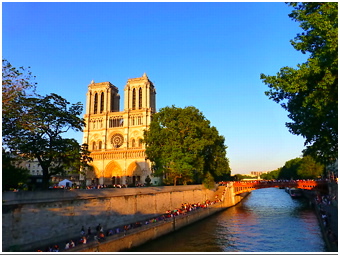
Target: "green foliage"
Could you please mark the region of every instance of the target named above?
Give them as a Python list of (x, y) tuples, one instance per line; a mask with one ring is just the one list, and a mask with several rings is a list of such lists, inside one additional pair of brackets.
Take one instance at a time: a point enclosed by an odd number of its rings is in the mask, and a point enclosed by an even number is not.
[(203, 184), (205, 188), (210, 189), (214, 189), (215, 187), (215, 182), (214, 178), (210, 172), (207, 172), (203, 181)]
[(309, 54), (308, 61), (302, 64), (298, 64), (296, 69), (291, 67), (284, 67), (274, 76), (261, 74), (261, 78), (266, 85), (270, 88), (265, 94), (274, 101), (281, 104), (282, 107), (289, 112), (288, 117), (293, 121), (285, 124), (291, 133), (303, 136), (307, 147), (304, 151), (304, 155), (310, 155), (319, 160), (325, 162), (332, 162), (337, 158), (338, 148), (338, 2), (304, 2), (302, 3), (289, 3), (294, 9), (289, 17), (300, 23), (300, 27), (305, 31), (297, 35), (291, 42), (293, 47), (304, 54)]
[(279, 175), (282, 168), (279, 168), (279, 169), (271, 171), (267, 173), (261, 174), (260, 177), (261, 178), (265, 180), (274, 180), (279, 179)]
[(28, 68), (21, 67), (18, 69), (14, 67), (6, 60), (2, 60), (2, 134), (4, 141), (6, 141), (6, 137), (9, 132), (13, 129), (13, 119), (17, 119), (17, 116), (21, 114), (21, 107), (20, 102), (22, 98), (26, 98), (35, 94), (36, 83), (32, 81), (36, 78), (31, 73), (29, 66)]
[(175, 184), (179, 183), (184, 184), (200, 181), (205, 177), (208, 172), (214, 176), (219, 176), (230, 173), (229, 163), (226, 157), (226, 147), (224, 144), (224, 137), (218, 135), (216, 128), (210, 127), (210, 123), (196, 107), (177, 108), (173, 106), (163, 108), (157, 113), (153, 115), (149, 130), (145, 131), (144, 136), (144, 141), (146, 145), (146, 154), (152, 163), (153, 167), (154, 175), (162, 177), (165, 184)]
[(321, 164), (316, 162), (311, 156), (306, 156), (304, 157), (303, 157), (297, 169), (297, 174), (300, 180), (301, 179), (313, 179), (320, 178), (324, 173), (324, 169), (325, 169), (324, 165)]
[(78, 117), (82, 112), (82, 105), (79, 103), (68, 106), (70, 103), (60, 96), (55, 94), (51, 94), (44, 97), (42, 96), (25, 98), (25, 97), (20, 98), (18, 102), (20, 106), (20, 114), (11, 117), (12, 124), (11, 128), (7, 133), (5, 139), (6, 144), (11, 150), (16, 152), (23, 156), (31, 159), (36, 158), (38, 160), (43, 172), (43, 186), (46, 190), (49, 186), (49, 180), (51, 175), (55, 175), (59, 173), (63, 173), (64, 169), (72, 166), (76, 160), (79, 160), (80, 145), (75, 139), (63, 138), (62, 135), (71, 129), (80, 132), (85, 124), (83, 120)]
[(280, 170), (278, 177), (278, 179), (313, 179), (320, 178), (324, 173), (324, 169), (325, 169), (324, 165), (323, 165), (319, 163), (310, 156), (309, 155), (302, 158), (297, 158), (287, 161), (283, 167)]
[[(89, 174), (89, 173), (94, 171), (94, 169), (92, 165), (89, 164), (93, 161), (92, 157), (90, 157), (91, 152), (88, 149), (88, 145), (83, 143), (80, 149), (78, 154), (76, 150), (75, 152), (77, 153), (74, 157), (72, 161), (73, 162), (70, 162), (72, 168), (73, 166), (74, 171), (79, 172), (83, 177), (84, 178), (83, 187), (84, 189), (86, 187), (86, 183), (87, 177)], [(75, 160), (77, 159), (78, 156), (79, 158), (79, 160)]]
[(16, 159), (3, 149), (2, 152), (2, 190), (9, 191), (7, 190), (16, 189), (22, 189), (27, 183), (29, 176), (29, 171), (26, 169), (22, 167), (17, 166), (19, 162)]
[(285, 164), (282, 168), (279, 174), (279, 179), (298, 179), (298, 177), (297, 170), (301, 162), (301, 158), (294, 158), (296, 159), (292, 159), (286, 162)]

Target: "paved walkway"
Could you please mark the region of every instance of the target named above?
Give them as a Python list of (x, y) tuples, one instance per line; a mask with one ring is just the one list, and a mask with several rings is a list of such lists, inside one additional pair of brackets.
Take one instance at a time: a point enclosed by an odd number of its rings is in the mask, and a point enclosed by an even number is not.
[[(158, 225), (173, 221), (173, 218), (181, 217), (185, 217), (187, 214), (191, 214), (196, 212), (200, 210), (204, 210), (208, 207), (217, 205), (221, 202), (214, 202), (206, 207), (201, 207), (197, 206), (197, 208), (191, 211), (186, 212), (169, 218), (163, 216), (164, 214), (158, 216), (144, 221), (138, 221), (142, 224), (136, 226), (135, 223), (127, 224), (125, 225), (130, 225), (130, 229), (125, 231), (123, 226), (118, 226), (106, 229), (103, 230), (105, 236), (104, 240), (100, 240), (96, 239), (98, 232), (94, 229), (89, 237), (86, 233), (87, 239), (87, 243), (85, 244), (79, 242), (82, 236), (79, 230), (79, 236), (72, 239), (63, 240), (52, 244), (50, 246), (45, 248), (41, 247), (42, 250), (34, 250), (34, 252), (40, 251), (45, 252), (53, 251), (54, 247), (57, 245), (59, 252), (77, 252), (82, 250), (86, 247), (91, 247), (96, 242), (104, 242), (108, 240), (112, 240), (121, 238), (126, 235), (157, 226)], [(65, 250), (65, 245), (71, 241), (71, 240), (75, 243), (75, 247)], [(111, 230), (113, 231), (114, 235), (107, 235), (107, 230)], [(177, 208), (170, 213), (177, 211)], [(119, 229), (118, 234), (115, 230)]]

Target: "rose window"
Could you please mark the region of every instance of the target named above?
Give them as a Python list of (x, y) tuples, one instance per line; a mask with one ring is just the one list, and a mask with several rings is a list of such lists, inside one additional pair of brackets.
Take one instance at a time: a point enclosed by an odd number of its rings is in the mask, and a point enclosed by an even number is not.
[(111, 143), (113, 144), (114, 148), (117, 148), (123, 145), (124, 139), (124, 137), (120, 134), (114, 134), (111, 139)]

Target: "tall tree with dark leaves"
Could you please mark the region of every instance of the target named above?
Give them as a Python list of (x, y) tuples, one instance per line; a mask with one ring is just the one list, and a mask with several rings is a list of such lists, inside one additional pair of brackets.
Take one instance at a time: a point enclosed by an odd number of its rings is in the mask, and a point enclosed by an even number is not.
[(47, 189), (49, 185), (50, 176), (62, 173), (67, 168), (73, 166), (75, 161), (79, 161), (81, 148), (78, 142), (72, 138), (64, 138), (63, 135), (70, 130), (81, 131), (85, 124), (83, 119), (79, 117), (83, 108), (80, 102), (70, 106), (67, 100), (56, 94), (49, 94), (51, 95), (26, 98), (19, 99), (20, 109), (20, 115), (12, 119), (13, 123), (13, 128), (7, 133), (7, 144), (11, 150), (24, 157), (38, 160), (43, 172), (43, 188)]
[(154, 114), (149, 128), (144, 134), (144, 141), (146, 145), (146, 154), (148, 159), (152, 162), (153, 166), (154, 175), (163, 177), (164, 184), (176, 184), (180, 183), (184, 184), (197, 181), (211, 181), (214, 176), (219, 176), (230, 173), (229, 162), (226, 156), (226, 147), (224, 144), (224, 137), (220, 136), (215, 128), (210, 126), (210, 123), (199, 110), (192, 106), (183, 108), (171, 107), (163, 107), (158, 113)]
[(9, 61), (3, 58), (2, 63), (2, 135), (3, 145), (6, 145), (7, 140), (7, 136), (13, 129), (14, 123), (18, 121), (18, 117), (20, 116), (21, 112), (21, 108), (20, 101), (25, 98), (35, 95), (36, 85), (35, 78), (30, 70), (30, 67), (26, 68), (22, 67), (18, 68), (13, 67)]
[(289, 112), (288, 117), (293, 121), (286, 124), (290, 132), (294, 134), (304, 136), (306, 148), (303, 155), (311, 155), (316, 159), (325, 163), (332, 163), (337, 159), (338, 155), (338, 2), (305, 2), (299, 3), (295, 2), (288, 4), (294, 8), (289, 17), (299, 23), (304, 32), (297, 35), (291, 42), (292, 46), (301, 53), (310, 55), (305, 63), (297, 64), (297, 68), (288, 67), (284, 67), (274, 76), (261, 74), (261, 78), (265, 84), (269, 87), (269, 91), (266, 91), (266, 95), (275, 102), (280, 103), (283, 108)]

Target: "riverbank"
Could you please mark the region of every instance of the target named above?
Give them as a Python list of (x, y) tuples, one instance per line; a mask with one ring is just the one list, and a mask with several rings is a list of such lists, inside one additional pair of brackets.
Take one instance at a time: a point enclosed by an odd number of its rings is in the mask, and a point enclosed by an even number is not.
[(138, 228), (132, 229), (118, 235), (110, 236), (106, 237), (106, 239), (102, 241), (94, 241), (91, 243), (85, 245), (81, 245), (77, 246), (73, 249), (67, 251), (74, 252), (118, 252), (127, 251), (132, 248), (141, 245), (145, 243), (156, 239), (169, 233), (177, 231), (183, 227), (193, 224), (198, 221), (206, 218), (218, 212), (227, 209), (223, 207), (221, 202), (216, 204), (203, 208), (198, 209), (185, 214), (180, 215), (160, 221), (144, 225)]
[(64, 248), (67, 241), (80, 239), (80, 233), (82, 228), (87, 232), (89, 227), (92, 231), (92, 235), (96, 232), (96, 228), (100, 223), (105, 229), (105, 233), (110, 228), (140, 222), (157, 217), (172, 208), (180, 208), (182, 204), (189, 204), (207, 201), (214, 201), (217, 195), (226, 206), (231, 206), (238, 202), (239, 196), (234, 196), (232, 184), (228, 187), (218, 186), (213, 189), (207, 189), (200, 185), (152, 187), (117, 189), (83, 190), (65, 190), (38, 192), (4, 192), (2, 207), (3, 228), (2, 243), (3, 251), (16, 252), (35, 251), (39, 249), (44, 251), (51, 245), (58, 242), (59, 248)]
[(320, 254), (327, 251), (320, 230), (313, 208), (309, 206), (307, 202), (292, 198), (282, 190), (274, 188), (254, 190), (237, 205), (217, 213), (212, 216), (155, 240), (146, 243), (130, 250), (127, 252), (144, 253), (202, 253), (253, 253), (257, 254), (270, 253), (306, 253), (312, 252)]
[(329, 252), (338, 252), (338, 214), (337, 191), (337, 184), (331, 183), (330, 186), (328, 195), (318, 195), (312, 191), (303, 191), (304, 196), (308, 199), (313, 207), (318, 220), (322, 235), (326, 245)]
[(86, 231), (89, 227), (95, 232), (96, 226), (100, 224), (106, 228), (115, 226), (119, 226), (155, 217), (172, 208), (178, 208), (184, 203), (192, 203), (198, 201), (214, 200), (216, 189), (212, 190), (206, 189), (200, 185), (187, 185), (174, 187), (168, 186), (118, 189), (78, 190), (52, 190), (37, 192), (24, 191), (16, 192), (4, 192), (2, 204), (2, 234), (2, 251), (19, 252), (29, 251), (39, 248), (45, 250), (45, 248), (52, 244), (66, 239), (70, 240), (80, 235), (81, 228), (84, 226)]
[[(220, 187), (215, 193), (216, 201), (206, 201), (204, 204), (196, 203), (192, 205), (186, 204), (182, 205), (182, 209), (176, 209), (148, 220), (139, 222), (139, 224), (128, 224), (124, 226), (117, 226), (107, 230), (104, 239), (98, 240), (97, 234), (88, 236), (86, 244), (76, 242), (81, 238), (80, 235), (72, 239), (77, 243), (76, 246), (70, 249), (64, 250), (65, 243), (70, 242), (67, 240), (51, 245), (49, 250), (53, 250), (54, 245), (58, 247), (58, 251), (67, 252), (115, 252), (124, 251), (158, 238), (166, 234), (176, 231), (185, 226), (187, 226), (212, 215), (234, 205), (230, 203), (226, 189), (226, 187)], [(239, 203), (248, 193), (233, 199), (234, 203)], [(110, 231), (112, 231), (111, 235), (106, 234)]]

